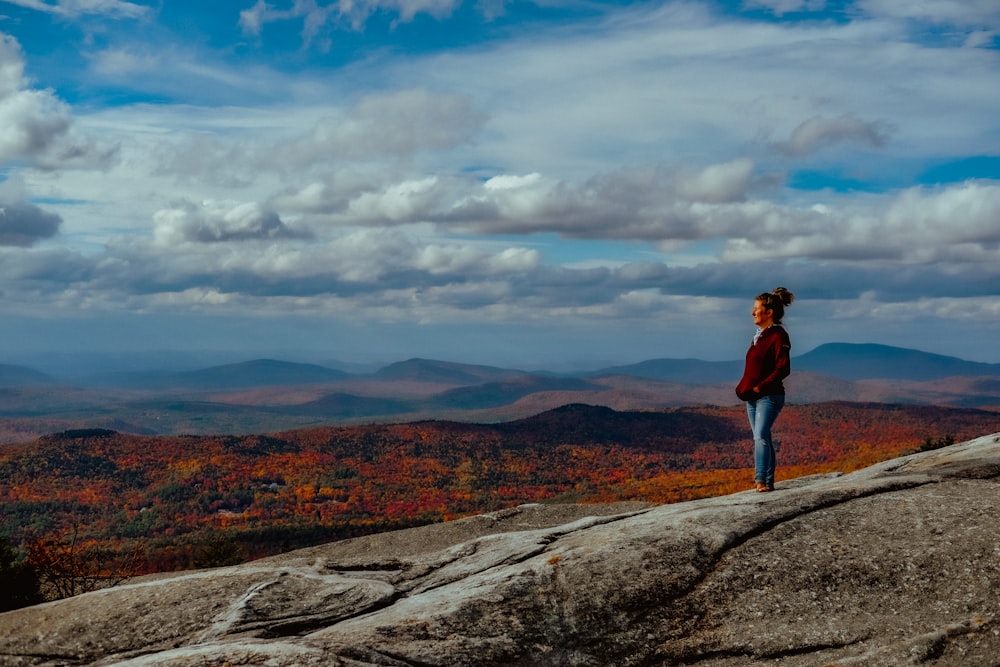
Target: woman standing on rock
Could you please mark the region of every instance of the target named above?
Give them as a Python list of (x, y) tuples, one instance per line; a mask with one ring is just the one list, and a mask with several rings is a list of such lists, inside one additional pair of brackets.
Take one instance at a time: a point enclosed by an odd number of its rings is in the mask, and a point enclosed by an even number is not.
[(776, 463), (776, 457), (770, 430), (785, 403), (785, 391), (782, 380), (790, 374), (790, 338), (781, 324), (785, 308), (793, 302), (794, 295), (783, 287), (777, 287), (770, 293), (763, 293), (756, 297), (751, 315), (757, 328), (746, 357), (744, 374), (736, 389), (737, 396), (746, 402), (748, 417), (754, 440), (755, 485), (758, 492), (773, 491)]

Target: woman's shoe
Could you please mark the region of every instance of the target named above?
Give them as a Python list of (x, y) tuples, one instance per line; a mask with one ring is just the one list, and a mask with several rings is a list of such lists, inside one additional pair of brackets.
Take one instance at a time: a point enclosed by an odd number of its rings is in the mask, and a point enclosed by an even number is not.
[(765, 484), (760, 482), (756, 483), (756, 491), (759, 492), (770, 492), (772, 489)]

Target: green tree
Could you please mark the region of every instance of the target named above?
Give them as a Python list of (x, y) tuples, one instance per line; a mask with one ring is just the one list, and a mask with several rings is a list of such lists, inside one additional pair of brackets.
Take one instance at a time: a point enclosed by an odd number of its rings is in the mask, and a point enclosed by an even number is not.
[(208, 568), (221, 567), (239, 564), (246, 560), (241, 548), (231, 536), (217, 533), (211, 535), (201, 546), (193, 564), (196, 568)]
[(0, 535), (0, 612), (16, 609), (39, 603), (43, 601), (40, 591), (39, 580), (36, 572), (24, 559), (20, 558), (18, 552), (5, 535)]

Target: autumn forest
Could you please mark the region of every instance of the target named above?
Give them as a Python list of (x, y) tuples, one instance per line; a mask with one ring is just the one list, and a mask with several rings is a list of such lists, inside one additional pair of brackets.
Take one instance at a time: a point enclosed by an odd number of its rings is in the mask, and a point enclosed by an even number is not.
[[(104, 429), (71, 430), (0, 449), (0, 568), (28, 567), (41, 578), (45, 597), (62, 597), (139, 574), (230, 564), (323, 542), (462, 517), (526, 503), (638, 501), (668, 503), (746, 490), (752, 478), (749, 436), (742, 406), (689, 407), (650, 411), (623, 412), (576, 403), (520, 420), (491, 424), (427, 421), (382, 425), (321, 427), (250, 436), (137, 436)], [(774, 432), (779, 442), (779, 481), (816, 473), (846, 472), (903, 454), (1000, 431), (1000, 412), (977, 409), (834, 402), (787, 406)]]

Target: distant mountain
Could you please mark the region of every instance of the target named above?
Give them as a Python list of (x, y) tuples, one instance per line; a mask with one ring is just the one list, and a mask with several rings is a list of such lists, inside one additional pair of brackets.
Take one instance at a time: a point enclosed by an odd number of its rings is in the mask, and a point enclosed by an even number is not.
[[(958, 358), (891, 346), (872, 344), (831, 343), (822, 345), (809, 352), (792, 358), (792, 372), (804, 371), (851, 381), (878, 379), (925, 381), (958, 376), (1000, 376), (1000, 365), (962, 360)], [(742, 373), (743, 360), (712, 362), (695, 359), (653, 359), (634, 364), (606, 368), (586, 374), (590, 377), (621, 375), (689, 384), (711, 384), (737, 381)]]
[[(519, 418), (569, 404), (587, 403), (622, 410), (656, 410), (689, 405), (732, 405), (740, 403), (732, 391), (742, 371), (743, 360), (656, 359), (569, 375), (415, 358), (386, 366), (373, 373), (355, 374), (321, 365), (263, 359), (196, 369), (119, 373), (80, 379), (70, 384), (26, 367), (0, 365), (0, 442), (17, 442), (31, 434), (42, 434), (56, 429), (124, 424), (122, 431), (163, 433), (243, 433), (276, 431), (321, 423), (352, 423), (441, 418), (491, 423)], [(804, 404), (836, 400), (890, 404), (935, 405), (1000, 408), (1000, 364), (982, 363), (886, 345), (831, 343), (794, 357), (787, 387), (791, 402)]]
[(916, 350), (873, 344), (830, 343), (822, 345), (792, 360), (793, 370), (806, 370), (847, 380), (888, 379), (925, 381), (957, 376), (1000, 376), (1000, 364), (993, 364), (968, 361), (953, 357), (923, 352)]
[(250, 361), (209, 367), (197, 370), (177, 372), (161, 371), (110, 373), (82, 379), (83, 384), (94, 386), (165, 390), (169, 389), (208, 390), (239, 389), (280, 385), (284, 386), (335, 382), (353, 377), (350, 373), (317, 365), (290, 362), (270, 359), (258, 359)]
[(508, 379), (526, 374), (522, 371), (483, 365), (475, 365), (416, 358), (395, 363), (378, 370), (374, 375), (379, 380), (416, 381), (468, 385)]
[(403, 414), (413, 409), (410, 402), (399, 399), (361, 396), (340, 392), (325, 395), (313, 401), (286, 406), (271, 408), (274, 413), (301, 416), (308, 416), (332, 420), (354, 419), (357, 418)]
[(742, 360), (713, 362), (694, 359), (663, 359), (649, 360), (629, 365), (609, 367), (587, 374), (591, 377), (614, 375), (622, 375), (689, 384), (709, 384), (738, 381), (742, 371)]
[(27, 367), (15, 365), (0, 364), (0, 386), (5, 387), (46, 384), (50, 384), (54, 383), (54, 379), (50, 376), (43, 373)]
[(177, 377), (197, 386), (223, 388), (241, 388), (257, 386), (310, 384), (333, 382), (352, 377), (350, 373), (321, 366), (268, 359), (259, 359), (246, 362), (212, 367), (196, 371), (180, 373)]
[(489, 382), (473, 386), (463, 387), (448, 390), (436, 396), (429, 402), (431, 407), (438, 407), (468, 409), (477, 409), (492, 408), (507, 405), (531, 394), (550, 391), (581, 391), (606, 389), (604, 387), (578, 378), (557, 378), (534, 375), (527, 375), (498, 382)]

